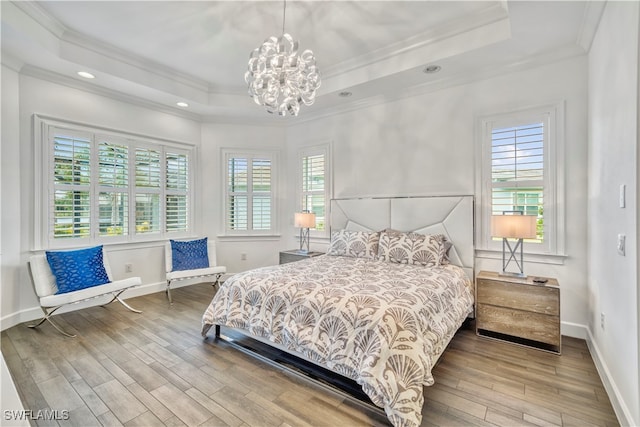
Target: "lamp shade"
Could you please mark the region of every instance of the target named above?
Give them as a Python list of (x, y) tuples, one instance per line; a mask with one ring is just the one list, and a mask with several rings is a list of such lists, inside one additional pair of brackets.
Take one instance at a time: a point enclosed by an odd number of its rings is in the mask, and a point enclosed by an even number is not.
[(531, 215), (493, 215), (491, 222), (491, 233), (492, 237), (506, 238), (529, 239), (536, 238), (536, 230), (537, 216)]
[(306, 212), (296, 212), (294, 219), (294, 224), (296, 228), (315, 228), (316, 224), (316, 216), (314, 213)]

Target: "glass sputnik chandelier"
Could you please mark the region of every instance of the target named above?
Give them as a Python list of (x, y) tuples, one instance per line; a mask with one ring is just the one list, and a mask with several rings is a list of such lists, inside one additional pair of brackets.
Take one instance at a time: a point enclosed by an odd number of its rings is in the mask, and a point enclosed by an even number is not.
[(310, 105), (314, 103), (317, 90), (321, 83), (320, 77), (313, 52), (307, 49), (298, 55), (298, 42), (294, 40), (292, 36), (284, 32), (284, 28), (286, 13), (286, 0), (284, 1), (282, 36), (278, 37), (272, 36), (266, 39), (262, 45), (252, 51), (248, 64), (248, 70), (245, 74), (245, 80), (248, 85), (248, 92), (257, 104), (265, 107), (268, 112), (283, 116), (287, 114), (298, 116), (301, 104)]

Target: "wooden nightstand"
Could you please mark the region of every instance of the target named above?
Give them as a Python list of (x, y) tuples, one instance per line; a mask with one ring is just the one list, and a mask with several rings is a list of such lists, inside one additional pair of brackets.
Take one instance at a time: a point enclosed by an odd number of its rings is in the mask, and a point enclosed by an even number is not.
[(534, 283), (532, 275), (526, 278), (517, 278), (500, 275), (494, 272), (481, 271), (476, 278), (476, 333), (481, 336), (504, 340), (560, 354), (561, 348), (560, 319), (560, 294), (559, 285), (556, 279), (548, 278), (546, 283), (542, 284)]
[(279, 264), (283, 264), (296, 261), (321, 255), (324, 253), (320, 252), (315, 252), (311, 251), (306, 253), (303, 253), (298, 250), (289, 250), (285, 251), (281, 251), (279, 255)]

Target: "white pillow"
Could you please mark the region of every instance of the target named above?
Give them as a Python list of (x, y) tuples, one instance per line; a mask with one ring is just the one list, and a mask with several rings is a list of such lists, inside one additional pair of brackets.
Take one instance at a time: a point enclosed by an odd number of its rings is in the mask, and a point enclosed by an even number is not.
[(378, 259), (384, 261), (405, 264), (410, 264), (428, 266), (435, 266), (447, 263), (446, 255), (447, 249), (445, 236), (441, 234), (433, 235), (425, 235), (417, 233), (404, 233), (395, 231), (381, 232), (378, 253)]
[(331, 233), (331, 243), (327, 255), (342, 256), (370, 259), (376, 259), (378, 252), (379, 237), (380, 233), (376, 232), (362, 231), (355, 231), (342, 230)]

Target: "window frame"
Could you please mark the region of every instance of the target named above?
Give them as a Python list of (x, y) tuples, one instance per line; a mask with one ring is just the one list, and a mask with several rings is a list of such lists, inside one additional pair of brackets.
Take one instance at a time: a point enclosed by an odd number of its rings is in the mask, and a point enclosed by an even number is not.
[(330, 237), (330, 230), (331, 226), (330, 221), (331, 180), (331, 147), (330, 142), (301, 148), (298, 152), (296, 159), (296, 199), (295, 208), (298, 213), (303, 210), (302, 200), (305, 193), (303, 190), (303, 178), (302, 163), (304, 157), (319, 155), (324, 155), (325, 168), (324, 171), (324, 192), (325, 214), (325, 225), (324, 230), (310, 229), (309, 231), (310, 237), (321, 238), (326, 238)]
[(561, 171), (564, 166), (564, 102), (560, 101), (552, 104), (526, 108), (520, 110), (483, 116), (477, 119), (476, 182), (476, 193), (480, 201), (476, 205), (476, 238), (478, 255), (493, 258), (502, 253), (502, 242), (492, 240), (490, 227), (492, 211), (492, 130), (496, 128), (505, 128), (540, 122), (544, 123), (543, 175), (544, 239), (542, 243), (532, 242), (524, 242), (524, 252), (529, 255), (529, 261), (535, 259), (543, 262), (558, 263), (557, 257), (565, 258), (565, 248), (564, 175)]
[[(279, 152), (274, 150), (262, 150), (221, 148), (221, 158), (222, 164), (221, 171), (222, 175), (221, 179), (223, 200), (221, 204), (222, 209), (221, 216), (221, 227), (222, 233), (219, 237), (271, 237), (279, 235), (278, 196), (278, 179)], [(229, 205), (228, 167), (230, 158), (236, 158), (247, 159), (248, 170), (252, 170), (251, 166), (254, 159), (268, 159), (271, 163), (271, 189), (269, 193), (271, 198), (270, 214), (271, 218), (271, 228), (267, 230), (253, 230), (253, 207), (251, 202), (254, 195), (250, 176), (247, 177), (247, 230), (233, 230), (228, 227), (229, 223), (228, 217)]]
[[(34, 171), (34, 220), (33, 250), (54, 249), (65, 249), (95, 245), (138, 243), (165, 240), (169, 238), (186, 238), (195, 236), (194, 180), (197, 150), (196, 145), (140, 135), (98, 126), (86, 124), (35, 114), (33, 123)], [(53, 177), (54, 152), (53, 141), (58, 130), (90, 137), (90, 232), (88, 237), (66, 238), (55, 238), (53, 234), (53, 206), (52, 199), (55, 185)], [(99, 145), (106, 140), (115, 144), (127, 146), (128, 180), (126, 191), (128, 200), (127, 213), (127, 234), (111, 236), (100, 235), (100, 193), (107, 189), (119, 192), (124, 188), (103, 186), (99, 181)], [(135, 151), (137, 147), (149, 148), (160, 151), (160, 187), (157, 191), (160, 196), (159, 232), (146, 234), (136, 233), (135, 203), (137, 191), (135, 183)], [(165, 155), (167, 151), (185, 153), (188, 159), (187, 198), (188, 207), (186, 231), (167, 231), (165, 201), (167, 192), (166, 177), (166, 159)]]

